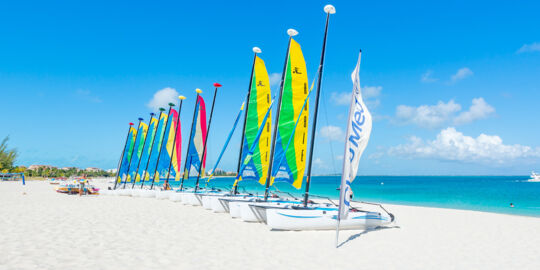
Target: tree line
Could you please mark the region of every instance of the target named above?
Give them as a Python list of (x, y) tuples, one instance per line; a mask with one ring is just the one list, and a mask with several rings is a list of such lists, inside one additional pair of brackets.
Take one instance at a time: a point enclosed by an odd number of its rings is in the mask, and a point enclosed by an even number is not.
[(110, 173), (103, 170), (97, 171), (96, 172), (90, 171), (81, 170), (77, 168), (70, 168), (65, 170), (58, 168), (39, 168), (35, 170), (31, 170), (23, 166), (15, 166), (15, 161), (18, 154), (17, 149), (13, 148), (9, 149), (7, 143), (9, 139), (9, 135), (2, 140), (0, 144), (0, 172), (5, 173), (24, 173), (28, 177), (66, 177), (86, 175), (88, 177), (105, 177), (114, 176), (114, 173)]

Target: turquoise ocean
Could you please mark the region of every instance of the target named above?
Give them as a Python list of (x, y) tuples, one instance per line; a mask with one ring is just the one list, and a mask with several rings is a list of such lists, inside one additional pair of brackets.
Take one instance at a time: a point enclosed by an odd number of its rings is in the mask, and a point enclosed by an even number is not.
[[(540, 182), (527, 182), (528, 176), (358, 176), (352, 184), (354, 195), (354, 200), (406, 205), (470, 210), (540, 217)], [(334, 199), (339, 198), (339, 188), (340, 176), (317, 176), (312, 178), (310, 189), (310, 194), (324, 196)], [(296, 196), (301, 197), (304, 192), (304, 187), (298, 190), (286, 183), (276, 183), (274, 187), (283, 192), (289, 192)], [(253, 181), (242, 181), (240, 186), (251, 192), (258, 193), (264, 193), (264, 187)], [(209, 186), (228, 188), (233, 184), (233, 178), (215, 178), (210, 182)], [(514, 208), (510, 207), (510, 203), (514, 203)], [(193, 184), (191, 180), (185, 184)]]

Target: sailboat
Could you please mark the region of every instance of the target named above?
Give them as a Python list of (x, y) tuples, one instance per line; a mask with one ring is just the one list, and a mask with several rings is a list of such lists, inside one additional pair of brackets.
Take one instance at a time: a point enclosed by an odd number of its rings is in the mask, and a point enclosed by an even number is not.
[(308, 114), (308, 82), (306, 65), (300, 45), (292, 38), (299, 33), (292, 28), (287, 31), (289, 39), (284, 67), (280, 87), (278, 106), (275, 128), (272, 140), (272, 148), (265, 186), (265, 196), (247, 201), (240, 201), (229, 204), (229, 211), (232, 217), (237, 217), (249, 222), (260, 221), (255, 212), (251, 209), (250, 205), (270, 205), (286, 203), (299, 204), (301, 201), (279, 198), (269, 198), (269, 189), (274, 181), (282, 181), (290, 184), (297, 189), (301, 187), (305, 168), (307, 144)]
[[(268, 188), (274, 180), (267, 176), (271, 173), (271, 161), (273, 157), (270, 141), (271, 131), (271, 123), (267, 119), (271, 116), (270, 92), (268, 75), (263, 61), (256, 54), (250, 82), (249, 101), (247, 114), (244, 143), (241, 155), (242, 166), (240, 166), (235, 180), (233, 193), (229, 196), (212, 198), (212, 208), (214, 212), (228, 212), (234, 218), (241, 217), (241, 208), (248, 203), (259, 201), (264, 198), (250, 194), (237, 194), (238, 183), (242, 180), (255, 180)], [(282, 91), (285, 80), (287, 91), (284, 99), (280, 94), (279, 109), (276, 119), (281, 134), (279, 140), (283, 137), (288, 138), (295, 118), (301, 115), (307, 117), (307, 113), (302, 113), (299, 108), (304, 102), (302, 94), (307, 95), (306, 90), (307, 80), (305, 64), (299, 45), (291, 38), (289, 42), (282, 81), (280, 87)], [(300, 186), (302, 177), (305, 157), (305, 148), (301, 144), (306, 141), (298, 131), (296, 150), (299, 155), (295, 155), (293, 148), (290, 166), (285, 169), (287, 173), (284, 178)], [(288, 33), (292, 36), (296, 34), (295, 30), (290, 29)], [(283, 198), (272, 198), (271, 201), (279, 201)], [(260, 49), (254, 48), (255, 54), (260, 53)], [(272, 140), (275, 146), (276, 135)], [(278, 115), (283, 111), (282, 119)], [(284, 153), (283, 146), (279, 150)], [(268, 108), (264, 117), (265, 108)], [(255, 109), (250, 106), (257, 106)]]
[(370, 136), (372, 123), (370, 114), (362, 99), (359, 81), (360, 54), (357, 64), (352, 76), (354, 86), (349, 115), (347, 133), (347, 139), (345, 145), (344, 161), (341, 188), (340, 189), (340, 202), (339, 207), (297, 207), (293, 206), (285, 208), (272, 208), (266, 209), (266, 214), (267, 224), (271, 229), (282, 230), (318, 230), (345, 229), (368, 229), (391, 224), (394, 220), (394, 216), (385, 210), (381, 205), (373, 204), (375, 206), (380, 206), (381, 211), (359, 209), (361, 208), (352, 207), (351, 202), (352, 193), (350, 185), (356, 176), (358, 166), (362, 153), (367, 145)]
[[(215, 88), (214, 93), (209, 120), (207, 126), (206, 119), (206, 109), (204, 101), (201, 95), (202, 91), (197, 88), (197, 98), (192, 125), (184, 169), (183, 175), (179, 189), (170, 194), (169, 199), (173, 201), (180, 201), (185, 204), (202, 205), (195, 194), (198, 193), (200, 177), (205, 175), (206, 157), (206, 152), (208, 137), (212, 119), (217, 92), (221, 85), (217, 83), (213, 83)], [(193, 168), (197, 173), (195, 185), (192, 189), (184, 189), (184, 182), (189, 179), (189, 175)]]
[(241, 194), (237, 191), (242, 180), (246, 180), (257, 181), (264, 185), (269, 161), (269, 156), (270, 146), (269, 139), (271, 131), (271, 123), (267, 120), (271, 118), (271, 110), (272, 102), (269, 78), (264, 61), (257, 55), (262, 52), (260, 48), (253, 47), (254, 56), (248, 88), (247, 100), (240, 148), (237, 167), (237, 176), (233, 185), (233, 189), (230, 194), (209, 196), (205, 196), (206, 205), (210, 207), (214, 212), (229, 212), (229, 203), (234, 200), (248, 200), (254, 195), (246, 193)]

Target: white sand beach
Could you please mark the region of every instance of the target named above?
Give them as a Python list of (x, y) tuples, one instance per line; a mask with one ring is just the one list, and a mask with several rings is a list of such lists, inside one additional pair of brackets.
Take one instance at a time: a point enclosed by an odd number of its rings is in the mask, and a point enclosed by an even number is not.
[(186, 206), (166, 200), (111, 196), (80, 196), (57, 194), (47, 182), (29, 181), (24, 188), (20, 182), (0, 182), (0, 269), (274, 269), (540, 269), (539, 247), (540, 239), (540, 218), (526, 217), (458, 210), (390, 205), (385, 205), (396, 217), (396, 227), (367, 232), (355, 231), (342, 231), (341, 236), (342, 245), (337, 250), (334, 246), (335, 231), (301, 232), (270, 231), (264, 224), (253, 224), (231, 219), (228, 214), (216, 214), (200, 207)]

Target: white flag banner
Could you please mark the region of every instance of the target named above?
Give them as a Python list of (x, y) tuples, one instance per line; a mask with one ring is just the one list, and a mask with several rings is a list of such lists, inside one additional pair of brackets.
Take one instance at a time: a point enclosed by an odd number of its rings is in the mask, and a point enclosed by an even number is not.
[(362, 98), (359, 75), (361, 56), (360, 51), (356, 67), (351, 76), (353, 84), (353, 88), (349, 114), (345, 145), (344, 161), (343, 165), (342, 178), (340, 192), (340, 199), (338, 220), (347, 218), (349, 210), (352, 191), (350, 186), (356, 176), (361, 156), (367, 145), (369, 140), (372, 127), (372, 117), (364, 103)]

